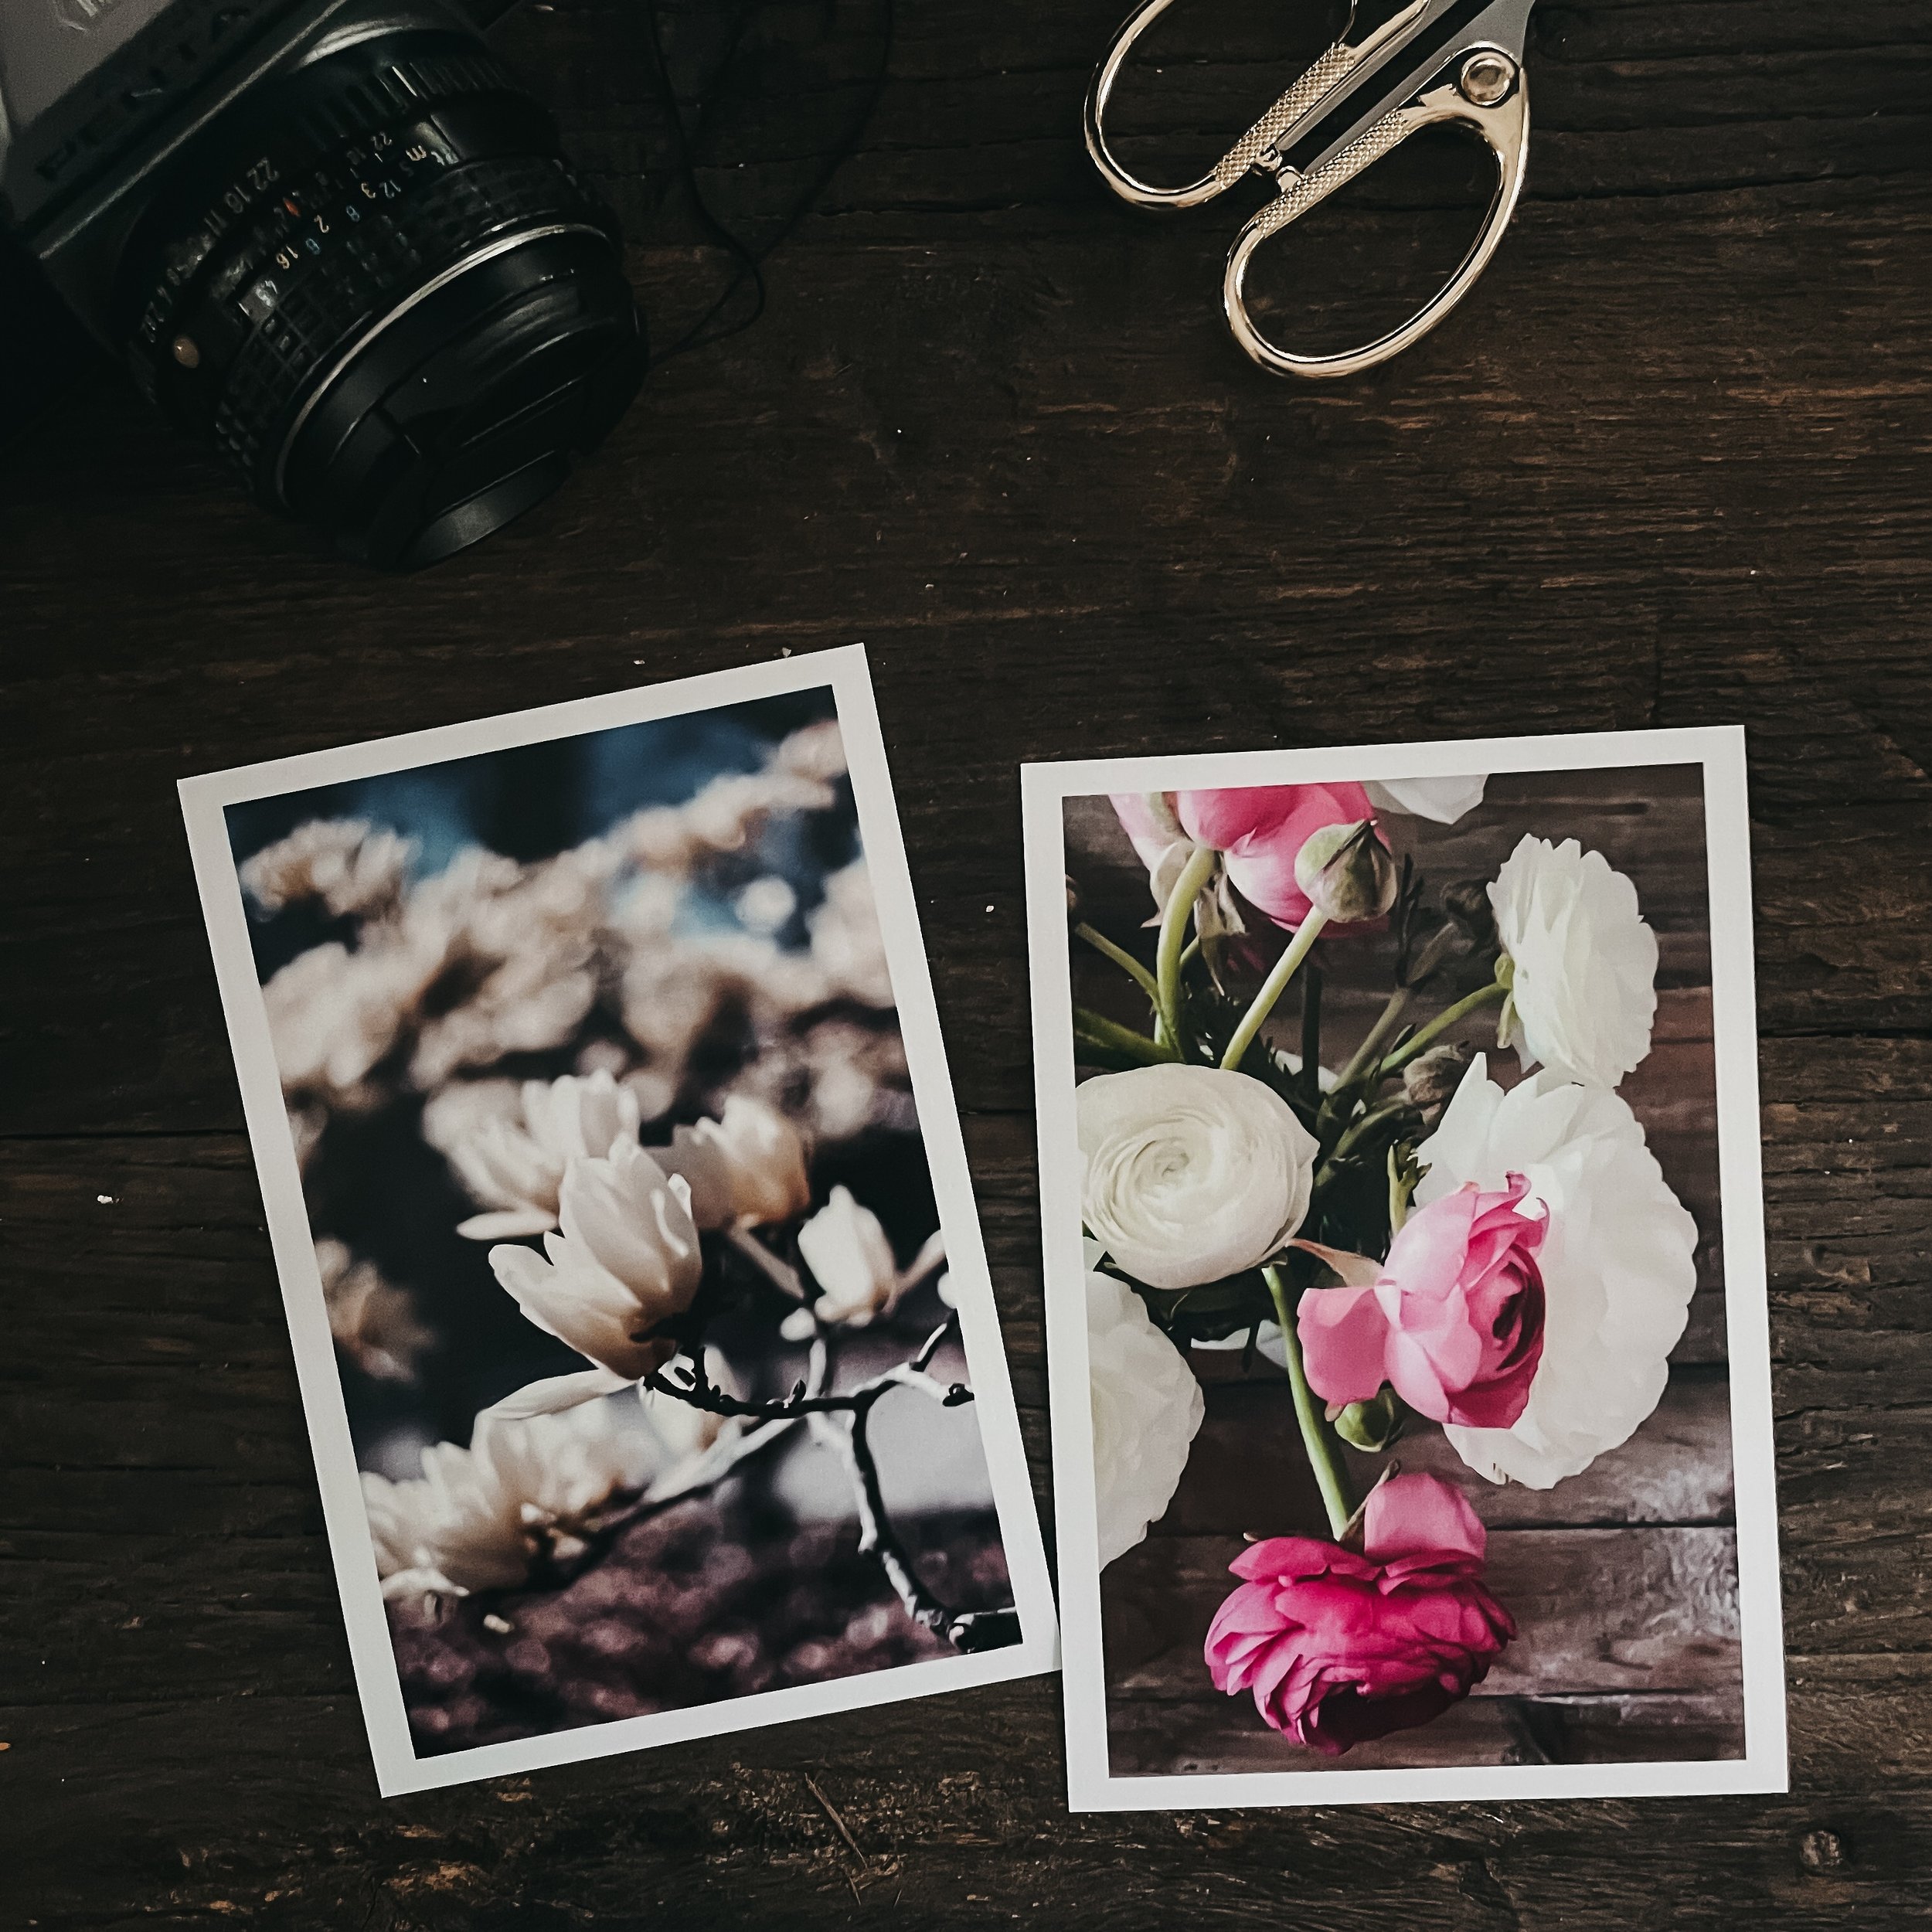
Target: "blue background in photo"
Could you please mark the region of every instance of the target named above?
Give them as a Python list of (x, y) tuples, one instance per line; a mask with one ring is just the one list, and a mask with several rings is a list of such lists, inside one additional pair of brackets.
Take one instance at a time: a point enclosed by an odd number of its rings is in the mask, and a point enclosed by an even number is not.
[[(779, 740), (804, 725), (836, 716), (833, 692), (826, 686), (250, 801), (226, 808), (230, 845), (236, 866), (302, 825), (316, 819), (360, 819), (416, 841), (412, 879), (434, 876), (467, 849), (478, 846), (523, 861), (545, 859), (596, 837), (640, 808), (686, 802), (717, 776), (759, 770)], [(821, 815), (809, 834), (791, 820), (774, 825), (747, 872), (783, 876), (798, 895), (799, 912), (781, 940), (799, 944), (804, 916), (821, 896), (823, 874), (850, 859), (857, 849), (850, 811)], [(263, 981), (309, 947), (353, 931), (349, 923), (330, 921), (314, 906), (300, 906), (267, 919), (251, 914), (250, 930), (258, 975)], [(692, 923), (724, 927), (736, 923), (728, 894), (699, 893), (688, 910)]]

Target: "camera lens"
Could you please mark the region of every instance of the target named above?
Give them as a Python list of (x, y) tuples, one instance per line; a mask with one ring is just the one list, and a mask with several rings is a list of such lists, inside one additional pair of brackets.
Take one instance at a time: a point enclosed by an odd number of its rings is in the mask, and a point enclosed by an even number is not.
[(550, 120), (474, 39), (433, 29), (381, 32), (253, 89), (174, 163), (126, 251), (118, 287), (119, 325), (142, 383), (169, 417), (213, 444), (264, 504), (325, 528), (350, 554), (380, 567), (420, 568), (478, 539), (548, 494), (623, 413), (641, 379), (643, 342), (612, 216), (563, 161)]

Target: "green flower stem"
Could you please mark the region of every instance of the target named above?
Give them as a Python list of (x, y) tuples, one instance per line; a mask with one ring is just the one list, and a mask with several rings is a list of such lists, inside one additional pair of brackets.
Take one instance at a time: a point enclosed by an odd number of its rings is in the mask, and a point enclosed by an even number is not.
[(1455, 1003), (1416, 1032), (1404, 1045), (1381, 1063), (1378, 1078), (1386, 1078), (1400, 1071), (1430, 1046), (1443, 1033), (1488, 1002), (1504, 998), (1508, 988), (1499, 981), (1478, 990)]
[(1410, 990), (1398, 987), (1390, 995), (1383, 1012), (1337, 1080), (1335, 1091), (1342, 1092), (1354, 1085), (1377, 1061), (1382, 1046), (1397, 1026), (1411, 998)]
[(1131, 976), (1158, 1009), (1160, 1004), (1158, 985), (1152, 974), (1128, 953), (1088, 923), (1083, 922), (1074, 928), (1076, 935)]
[(1295, 932), (1292, 940), (1267, 977), (1231, 1038), (1220, 1063), (1223, 1070), (1238, 1070), (1247, 1051), (1294, 973), (1304, 961), (1328, 922), (1328, 917), (1318, 909), (1311, 909)]
[(1165, 1063), (1175, 1059), (1175, 1054), (1160, 1043), (1087, 1009), (1077, 1006), (1073, 1009), (1073, 1029), (1077, 1040), (1134, 1060), (1143, 1064)]
[(1168, 1039), (1178, 1053), (1182, 1050), (1182, 1036), (1179, 1024), (1180, 966), (1189, 923), (1197, 896), (1213, 875), (1219, 856), (1212, 848), (1198, 847), (1188, 859), (1172, 889), (1163, 913), (1157, 950), (1157, 1003)]
[(1349, 1127), (1339, 1139), (1329, 1158), (1328, 1165), (1338, 1165), (1348, 1158), (1373, 1130), (1393, 1117), (1414, 1109), (1405, 1094), (1397, 1094), (1367, 1111)]
[(1406, 1223), (1413, 1191), (1413, 1185), (1405, 1176), (1397, 1156), (1397, 1143), (1392, 1143), (1386, 1153), (1389, 1226), (1391, 1239), (1401, 1231)]
[(1297, 1415), (1305, 1450), (1321, 1492), (1333, 1537), (1339, 1540), (1352, 1520), (1353, 1509), (1336, 1448), (1322, 1411), (1307, 1380), (1294, 1316), (1278, 1267), (1269, 1265), (1262, 1270), (1280, 1324)]

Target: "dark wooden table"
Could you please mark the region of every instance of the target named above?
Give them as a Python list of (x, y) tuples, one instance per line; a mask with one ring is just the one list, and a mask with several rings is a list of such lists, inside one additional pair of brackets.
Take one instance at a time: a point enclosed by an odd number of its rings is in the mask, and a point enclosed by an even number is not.
[[(1027, 8), (904, 5), (876, 117), (811, 215), (770, 260), (768, 313), (720, 348), (675, 360), (575, 486), (481, 550), (401, 583), (357, 575), (253, 509), (103, 378), (12, 448), (0, 485), (0, 626), (6, 666), (0, 1238), (5, 1257), (0, 1922), (45, 1927), (1888, 1927), (1922, 1925), (1932, 1866), (1932, 1365), (1926, 1284), (1932, 1162), (1932, 692), (1923, 672), (1932, 539), (1932, 5), (1912, 0), (1828, 9), (1792, 0), (1548, 0), (1533, 26), (1537, 136), (1529, 199), (1492, 274), (1452, 323), (1393, 368), (1344, 386), (1290, 388), (1247, 366), (1213, 313), (1219, 258), (1239, 211), (1147, 225), (1104, 198), (1075, 138), (1085, 70), (1119, 0)], [(274, 1277), (172, 789), (182, 774), (860, 638), (871, 651), (1037, 1474), (1046, 1473), (1015, 763), (1063, 754), (1740, 720), (1750, 726), (1793, 1787), (1786, 1799), (1069, 1817), (1053, 1680), (383, 1804), (369, 1772)], [(634, 5), (571, 3), (518, 19), (508, 34), (591, 167), (620, 188), (654, 148)], [(828, 118), (774, 56), (705, 136), (702, 181), (734, 218), (774, 226)], [(1145, 120), (1209, 147), (1269, 94), (1266, 22), (1196, 6)], [(689, 315), (719, 267), (676, 213), (633, 188), (625, 209), (653, 313)], [(1427, 212), (1397, 179), (1332, 227), (1338, 275), (1408, 254)]]

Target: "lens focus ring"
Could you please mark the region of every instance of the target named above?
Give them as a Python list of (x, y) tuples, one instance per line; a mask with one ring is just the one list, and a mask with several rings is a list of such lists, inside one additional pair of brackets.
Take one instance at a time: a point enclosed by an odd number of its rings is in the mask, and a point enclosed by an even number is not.
[(596, 212), (560, 163), (542, 157), (521, 157), (458, 166), (380, 210), (381, 218), (365, 219), (351, 240), (300, 274), (241, 343), (230, 366), (211, 425), (217, 447), (249, 478), (259, 494), (275, 494), (273, 468), (309, 383), (353, 347), (359, 336), (410, 294), (499, 237), (562, 227), (596, 228)]
[[(137, 373), (168, 414), (211, 441), (265, 503), (307, 514), (284, 486), (298, 438), (315, 439), (318, 410), (355, 366), (360, 396), (372, 367), (394, 386), (412, 372), (398, 358), (443, 355), (436, 386), (451, 388), (452, 355), (482, 388), (448, 413), (471, 452), (488, 427), (492, 385), (529, 417), (530, 379), (515, 366), (519, 358), (598, 392), (597, 406), (573, 410), (542, 394), (566, 447), (552, 453), (553, 469), (595, 440), (634, 388), (641, 352), (611, 217), (563, 160), (547, 118), (476, 44), (444, 32), (387, 35), (318, 60), (264, 87), (202, 138), (130, 245), (122, 284), (125, 329)], [(392, 420), (377, 393), (369, 403), (400, 449), (434, 468), (434, 425)], [(471, 274), (519, 250), (519, 274)], [(582, 244), (564, 261), (546, 243), (572, 235)], [(468, 277), (474, 301), (446, 299), (451, 283)], [(432, 294), (437, 338), (424, 338), (423, 305)]]

